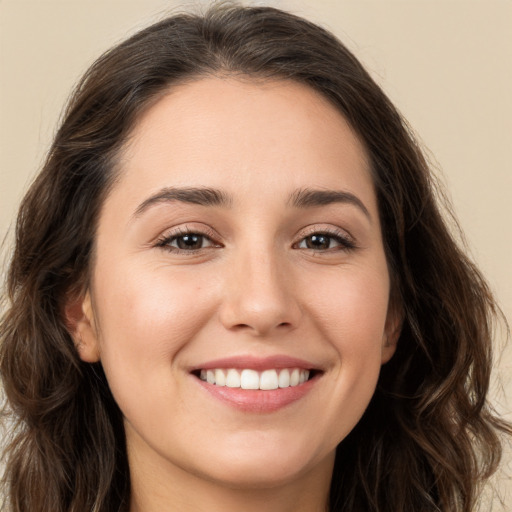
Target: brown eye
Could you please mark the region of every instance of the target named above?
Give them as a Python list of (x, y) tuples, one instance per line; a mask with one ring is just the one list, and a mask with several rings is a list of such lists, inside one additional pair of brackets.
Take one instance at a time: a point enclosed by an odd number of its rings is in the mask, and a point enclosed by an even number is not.
[(343, 250), (344, 249), (351, 249), (355, 247), (354, 243), (347, 237), (333, 234), (319, 232), (310, 235), (302, 239), (297, 246), (300, 249), (306, 249), (320, 251), (325, 251), (335, 249)]
[(332, 237), (326, 235), (320, 234), (316, 234), (307, 237), (304, 239), (306, 248), (311, 249), (330, 249)]
[[(203, 247), (204, 239), (205, 238), (203, 235), (193, 234), (185, 234), (187, 235), (182, 235), (174, 238), (173, 242), (176, 242), (176, 247), (182, 250), (195, 250), (199, 249)], [(173, 245), (172, 241), (169, 245)]]
[(170, 251), (178, 251), (191, 252), (214, 246), (215, 245), (209, 237), (203, 234), (191, 232), (189, 233), (177, 234), (169, 236), (162, 240), (162, 241), (157, 245)]

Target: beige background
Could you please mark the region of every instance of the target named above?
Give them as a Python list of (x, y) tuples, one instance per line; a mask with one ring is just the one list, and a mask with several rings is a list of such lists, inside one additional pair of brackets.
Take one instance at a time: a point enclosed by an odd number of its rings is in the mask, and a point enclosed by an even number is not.
[[(510, 154), (512, 136), (512, 1), (474, 0), (354, 0), (350, 1), (270, 0), (265, 2), (243, 2), (283, 7), (320, 23), (335, 32), (365, 64), (421, 137), (449, 189), (457, 213), (466, 234), (471, 253), (486, 274), (508, 318), (512, 324), (512, 167)], [(109, 0), (0, 0), (0, 240), (9, 230), (20, 198), (40, 165), (52, 137), (65, 99), (77, 79), (100, 53), (136, 30), (179, 7), (205, 5), (209, 2), (183, 2), (156, 0), (123, 1)], [(508, 347), (494, 373), (503, 386), (495, 386), (494, 398), (497, 408), (512, 418), (512, 350)], [(499, 478), (498, 486), (512, 504), (511, 457), (504, 464), (505, 472)], [(5, 261), (9, 239), (9, 235), (2, 255)]]

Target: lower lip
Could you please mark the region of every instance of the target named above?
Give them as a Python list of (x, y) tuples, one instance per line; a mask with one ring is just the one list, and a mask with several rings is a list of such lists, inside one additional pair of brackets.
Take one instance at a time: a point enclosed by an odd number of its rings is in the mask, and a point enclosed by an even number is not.
[(293, 386), (285, 388), (280, 388), (273, 390), (246, 390), (239, 388), (232, 388), (225, 386), (218, 386), (210, 384), (195, 377), (198, 383), (208, 392), (214, 397), (234, 408), (245, 412), (258, 413), (269, 413), (277, 411), (301, 399), (311, 390), (318, 380), (318, 374), (306, 382), (297, 386)]

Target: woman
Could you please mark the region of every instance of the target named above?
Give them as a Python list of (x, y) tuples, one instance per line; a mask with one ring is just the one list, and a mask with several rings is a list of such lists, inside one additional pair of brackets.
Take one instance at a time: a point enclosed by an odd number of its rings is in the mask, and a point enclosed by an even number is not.
[(7, 401), (17, 423), (7, 456), (8, 507), (16, 511), (104, 511), (203, 510), (470, 511), (476, 506), (478, 485), (495, 470), (501, 451), (498, 433), (511, 430), (487, 405), (494, 300), (478, 271), (457, 247), (438, 211), (427, 164), (398, 113), (354, 57), (333, 36), (309, 22), (272, 8), (213, 7), (205, 16), (178, 15), (151, 26), (105, 54), (89, 70), (73, 96), (44, 167), (21, 205), (17, 229), (17, 241), (8, 278), (8, 308), (1, 324), (1, 370)]

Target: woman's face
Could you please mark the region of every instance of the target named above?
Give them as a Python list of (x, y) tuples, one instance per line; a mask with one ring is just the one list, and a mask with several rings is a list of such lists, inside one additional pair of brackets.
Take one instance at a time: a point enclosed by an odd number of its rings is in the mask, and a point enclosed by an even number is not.
[(394, 350), (397, 320), (388, 311), (389, 275), (383, 248), (375, 193), (364, 148), (338, 111), (314, 90), (292, 82), (254, 82), (209, 78), (173, 88), (148, 110), (139, 121), (119, 161), (120, 175), (104, 204), (99, 218), (93, 274), (78, 327), (81, 357), (88, 362), (100, 359), (114, 396), (124, 416), (130, 463), (159, 474), (180, 472), (232, 486), (268, 486), (297, 480), (310, 472), (330, 474), (336, 446), (358, 422), (374, 392), (381, 364), (390, 358)]

